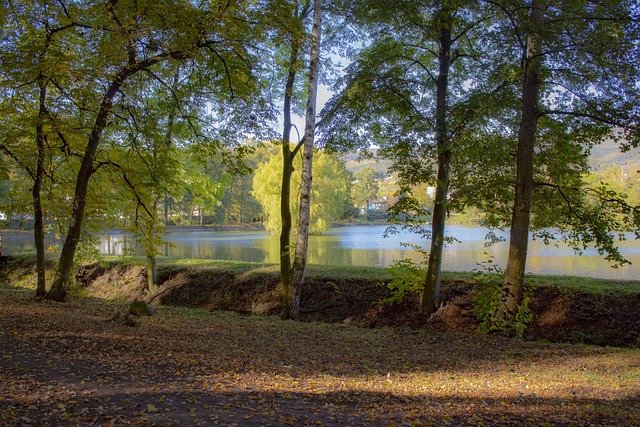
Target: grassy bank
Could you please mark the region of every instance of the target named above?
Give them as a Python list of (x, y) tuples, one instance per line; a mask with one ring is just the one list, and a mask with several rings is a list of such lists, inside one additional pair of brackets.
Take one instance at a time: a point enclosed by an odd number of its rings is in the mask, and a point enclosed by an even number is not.
[[(94, 297), (121, 302), (144, 299), (156, 304), (217, 310), (231, 310), (239, 313), (269, 315), (278, 314), (281, 309), (279, 267), (272, 264), (159, 258), (159, 287), (151, 296), (146, 290), (146, 272), (141, 258), (130, 258), (125, 261), (116, 257), (89, 264), (77, 271), (75, 284), (69, 289), (72, 298)], [(301, 303), (301, 316), (304, 321), (345, 322), (363, 327), (400, 327), (415, 330), (431, 329), (477, 331), (480, 325), (474, 315), (475, 295), (487, 277), (479, 278), (470, 273), (444, 272), (442, 287), (444, 306), (437, 314), (429, 318), (419, 313), (419, 294), (410, 294), (404, 302), (397, 304), (382, 303), (391, 295), (387, 285), (393, 276), (387, 269), (370, 267), (309, 265)], [(620, 346), (638, 346), (640, 342), (640, 281), (617, 281), (559, 276), (531, 276), (527, 279), (536, 286), (528, 306), (535, 316), (523, 335), (528, 339)], [(12, 258), (0, 271), (0, 286), (33, 290), (35, 286), (35, 271), (33, 257)]]
[[(564, 290), (590, 293), (600, 295), (613, 292), (634, 295), (640, 293), (640, 280), (618, 280), (571, 276), (543, 275), (528, 274), (526, 280), (534, 286), (546, 286)], [(370, 280), (372, 285), (379, 283), (385, 283), (392, 279), (389, 269), (380, 267), (332, 265), (312, 265), (308, 265), (306, 277), (311, 278), (337, 281), (352, 280)], [(165, 268), (214, 268), (227, 270), (236, 273), (247, 273), (254, 271), (279, 273), (279, 266), (275, 264), (218, 260), (192, 259), (182, 259), (163, 257), (157, 257), (158, 265)], [(98, 260), (88, 261), (84, 264), (98, 263), (106, 266), (125, 265), (141, 266), (145, 265), (145, 259), (141, 257), (129, 257), (103, 256)], [(445, 272), (441, 275), (444, 282), (475, 282), (478, 273), (468, 272)], [(26, 266), (35, 263), (35, 256), (31, 254), (22, 254), (11, 257), (19, 264)], [(49, 253), (47, 259), (50, 266), (57, 261), (57, 257)], [(28, 281), (23, 285), (29, 287), (34, 285)], [(0, 280), (0, 286), (7, 285), (6, 280), (3, 284)]]
[[(555, 288), (600, 294), (611, 292), (620, 292), (630, 294), (640, 294), (640, 280), (618, 280), (571, 276), (543, 275), (528, 274), (526, 280), (535, 286), (550, 286)], [(331, 280), (368, 279), (372, 281), (386, 282), (391, 280), (392, 276), (387, 268), (362, 266), (326, 265), (318, 265), (310, 264), (307, 269), (307, 277), (318, 278), (325, 278)], [(182, 259), (158, 257), (158, 265), (168, 266), (202, 268), (211, 267), (224, 268), (239, 272), (247, 272), (253, 270), (270, 270), (275, 272), (279, 271), (279, 265), (273, 264), (240, 262), (220, 260)], [(444, 271), (441, 276), (443, 281), (471, 282), (475, 280), (476, 273), (470, 272), (450, 272)], [(107, 263), (130, 263), (144, 266), (145, 259), (141, 257), (131, 257), (124, 261), (121, 257), (103, 257), (102, 260)]]

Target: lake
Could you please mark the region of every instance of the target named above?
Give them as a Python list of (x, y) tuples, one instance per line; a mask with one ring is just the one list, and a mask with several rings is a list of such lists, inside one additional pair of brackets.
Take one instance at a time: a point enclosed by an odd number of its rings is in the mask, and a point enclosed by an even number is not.
[[(308, 259), (309, 264), (351, 265), (388, 267), (397, 259), (421, 260), (420, 254), (402, 243), (418, 245), (429, 242), (414, 234), (405, 231), (383, 238), (386, 226), (343, 226), (333, 228), (322, 235), (310, 237)], [(262, 263), (279, 263), (279, 238), (262, 231), (232, 232), (197, 232), (176, 232), (168, 234), (166, 240), (171, 243), (162, 248), (163, 255), (172, 258), (190, 258), (232, 260)], [(620, 243), (621, 252), (634, 264), (614, 269), (593, 249), (586, 250), (582, 256), (578, 256), (567, 246), (547, 246), (539, 241), (531, 241), (526, 270), (531, 273), (553, 275), (568, 275), (633, 280), (640, 278), (638, 272), (640, 261), (640, 241), (628, 240)], [(508, 249), (508, 242), (502, 242), (485, 248), (485, 236), (488, 230), (481, 227), (449, 225), (446, 234), (461, 241), (446, 246), (443, 259), (443, 271), (471, 271), (479, 268), (477, 263), (486, 261), (492, 257), (497, 265), (504, 267)], [(117, 233), (103, 240), (100, 246), (101, 254), (122, 255), (124, 245), (128, 245), (130, 237)]]
[[(412, 233), (404, 232), (383, 238), (386, 226), (345, 226), (333, 228), (321, 236), (310, 236), (308, 263), (313, 264), (372, 266), (388, 267), (397, 259), (421, 260), (420, 254), (408, 247), (403, 247), (403, 243), (420, 245), (429, 242)], [(279, 263), (279, 238), (262, 231), (215, 232), (196, 231), (192, 232), (171, 232), (165, 238), (170, 244), (161, 248), (162, 255), (172, 258), (218, 259), (262, 263)], [(567, 246), (545, 246), (541, 241), (531, 241), (526, 271), (537, 274), (564, 275), (617, 279), (636, 280), (640, 278), (640, 241), (628, 240), (620, 243), (621, 252), (634, 264), (614, 269), (593, 249), (586, 250), (582, 256), (578, 256)], [(508, 248), (508, 242), (501, 242), (488, 248), (484, 246), (487, 230), (481, 227), (449, 225), (446, 234), (461, 241), (445, 247), (443, 262), (443, 271), (471, 271), (478, 268), (478, 263), (489, 260), (492, 255), (497, 265), (504, 267)], [(98, 248), (102, 254), (122, 255), (125, 247), (129, 247), (132, 242), (131, 236), (111, 231), (101, 242)], [(34, 250), (31, 233), (7, 233), (5, 237), (5, 250), (9, 253)]]

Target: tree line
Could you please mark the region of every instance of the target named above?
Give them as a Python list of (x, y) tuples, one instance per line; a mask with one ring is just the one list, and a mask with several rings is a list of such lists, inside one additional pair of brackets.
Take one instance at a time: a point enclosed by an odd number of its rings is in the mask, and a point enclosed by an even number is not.
[[(510, 228), (510, 248), (494, 321), (506, 330), (517, 316), (523, 300), (527, 245), (532, 234), (547, 241), (564, 240), (578, 251), (591, 244), (616, 265), (627, 262), (615, 246), (625, 231), (639, 233), (640, 211), (619, 189), (588, 177), (588, 151), (604, 139), (612, 139), (624, 150), (637, 150), (639, 139), (639, 10), (633, 1), (455, 0), (337, 0), (211, 1), (198, 4), (181, 0), (145, 2), (129, 0), (37, 1), (5, 0), (0, 17), (0, 149), (3, 159), (0, 173), (30, 196), (38, 263), (37, 296), (63, 301), (79, 245), (108, 217), (127, 212), (131, 228), (146, 245), (150, 292), (155, 284), (155, 255), (173, 200), (199, 207), (200, 214), (223, 200), (238, 200), (237, 216), (243, 221), (250, 210), (242, 196), (256, 147), (276, 140), (281, 154), (252, 188), (257, 200), (270, 194), (268, 226), (280, 232), (280, 258), (285, 317), (297, 317), (304, 277), (308, 231), (324, 227), (313, 206), (339, 206), (349, 193), (338, 185), (329, 201), (322, 201), (312, 182), (325, 189), (340, 181), (317, 182), (312, 171), (332, 168), (327, 152), (357, 152), (364, 156), (373, 146), (392, 163), (391, 172), (398, 177), (397, 203), (391, 209), (392, 222), (431, 237), (421, 309), (428, 315), (441, 305), (440, 276), (447, 212), (478, 208), (487, 227)], [(44, 233), (46, 218), (55, 218), (66, 231), (53, 283), (47, 291), (44, 272)], [(336, 92), (318, 115), (316, 111), (318, 85), (322, 80)], [(424, 187), (435, 186), (434, 205), (425, 207)], [(297, 129), (291, 120), (295, 112), (305, 117), (305, 129)], [(343, 68), (331, 63), (345, 57), (349, 64)], [(433, 217), (429, 228), (423, 224), (426, 212)]]

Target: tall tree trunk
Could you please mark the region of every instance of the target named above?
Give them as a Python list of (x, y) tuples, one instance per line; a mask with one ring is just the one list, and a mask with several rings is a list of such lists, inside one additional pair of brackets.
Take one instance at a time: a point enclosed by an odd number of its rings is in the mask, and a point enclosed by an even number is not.
[[(283, 104), (283, 132), (281, 142), (282, 146), (283, 166), (281, 189), (280, 211), (281, 215), (280, 254), (280, 271), (282, 286), (282, 318), (288, 318), (291, 311), (292, 292), (291, 283), (291, 272), (292, 268), (291, 253), (291, 241), (292, 219), (290, 202), (291, 192), (291, 178), (294, 170), (293, 161), (297, 150), (292, 151), (290, 145), (290, 134), (292, 126), (291, 117), (291, 105), (297, 69), (297, 65), (300, 46), (295, 34), (291, 34), (291, 48)], [(301, 19), (298, 4), (296, 4), (293, 19)]]
[(282, 174), (280, 207), (281, 221), (280, 248), (280, 270), (282, 285), (282, 300), (283, 306), (282, 315), (286, 319), (291, 311), (290, 306), (291, 296), (291, 267), (290, 238), (292, 226), (292, 219), (290, 203), (291, 189), (291, 178), (293, 171), (293, 160), (294, 156), (290, 147), (291, 113), (291, 101), (296, 72), (295, 68), (298, 52), (297, 47), (293, 44), (290, 59), (290, 66), (285, 89), (284, 105), (283, 110), (284, 119), (282, 143), (283, 170)]
[(283, 145), (283, 171), (281, 187), (281, 223), (280, 246), (280, 270), (282, 285), (282, 304), (283, 302), (282, 314), (283, 318), (288, 318), (291, 311), (290, 303), (292, 299), (291, 278), (290, 236), (292, 227), (292, 218), (290, 205), (291, 185), (291, 177), (293, 172), (292, 155), (288, 145)]
[(77, 177), (72, 209), (71, 220), (61, 253), (59, 261), (51, 288), (47, 294), (47, 298), (63, 302), (65, 298), (67, 285), (74, 262), (75, 254), (80, 238), (89, 181), (94, 172), (94, 161), (103, 131), (107, 123), (107, 119), (112, 107), (113, 100), (126, 77), (131, 74), (129, 70), (125, 70), (116, 77), (103, 97), (82, 161)]
[(510, 242), (505, 274), (503, 290), (503, 305), (498, 315), (499, 319), (505, 321), (513, 318), (522, 299), (522, 295), (528, 246), (531, 205), (534, 186), (533, 161), (539, 111), (538, 107), (539, 99), (539, 90), (541, 82), (541, 44), (540, 29), (543, 23), (544, 13), (544, 5), (537, 0), (532, 0), (530, 14), (530, 29), (523, 57), (524, 74), (522, 104), (522, 112), (518, 137), (517, 170), (515, 194), (510, 233)]
[(299, 217), (295, 255), (292, 271), (291, 286), (292, 290), (289, 296), (293, 299), (289, 304), (289, 317), (298, 319), (299, 315), (300, 302), (306, 267), (309, 230), (312, 181), (312, 171), (315, 125), (318, 81), (319, 58), (321, 35), (322, 9), (322, 0), (315, 0), (314, 5), (311, 52), (310, 56), (308, 90), (303, 151), (302, 168), (302, 177), (300, 193)]
[(149, 68), (172, 57), (184, 56), (180, 52), (175, 52), (170, 55), (162, 54), (136, 61), (134, 52), (129, 63), (125, 66), (115, 75), (103, 97), (87, 144), (77, 176), (70, 223), (63, 246), (51, 289), (47, 294), (47, 298), (59, 301), (64, 301), (66, 296), (66, 289), (72, 267), (74, 262), (76, 250), (80, 239), (85, 210), (88, 185), (91, 177), (95, 171), (94, 162), (98, 147), (101, 141), (102, 134), (107, 124), (107, 120), (112, 109), (114, 99), (124, 82), (130, 77), (141, 71)]
[[(167, 148), (170, 148), (172, 144), (172, 133), (176, 115), (177, 113), (177, 106), (175, 102), (171, 104), (171, 109), (169, 113), (167, 124), (167, 131), (165, 137), (165, 143)], [(166, 228), (169, 224), (169, 193), (165, 188), (164, 201), (164, 224)], [(178, 87), (179, 82), (180, 70), (180, 65), (181, 64), (177, 63), (172, 83), (172, 96), (173, 96)]]
[(440, 280), (446, 216), (450, 169), (450, 160), (451, 154), (448, 141), (446, 117), (447, 111), (448, 79), (451, 60), (450, 51), (452, 43), (451, 28), (451, 12), (443, 7), (441, 11), (439, 43), (439, 73), (436, 85), (436, 144), (438, 155), (438, 164), (437, 183), (432, 222), (431, 245), (428, 262), (426, 281), (422, 296), (421, 307), (422, 312), (428, 315), (437, 310), (441, 300), (441, 291)]
[[(34, 242), (36, 250), (36, 265), (37, 277), (36, 298), (42, 298), (46, 297), (46, 274), (44, 219), (41, 197), (42, 187), (45, 172), (44, 168), (45, 158), (45, 141), (44, 120), (49, 114), (46, 106), (47, 88), (47, 78), (41, 73), (37, 78), (37, 83), (39, 91), (39, 104), (38, 117), (36, 127), (37, 163), (35, 173), (33, 176), (34, 183), (32, 189), (32, 197), (34, 212)], [(46, 35), (43, 53), (40, 57), (40, 65), (43, 64), (46, 58), (56, 30), (48, 30)]]
[(45, 103), (46, 97), (46, 87), (42, 75), (39, 79), (39, 112), (36, 127), (37, 161), (36, 170), (34, 176), (34, 183), (32, 189), (32, 196), (34, 212), (34, 241), (36, 249), (36, 265), (37, 277), (36, 298), (42, 298), (46, 296), (45, 255), (45, 247), (44, 218), (41, 200), (41, 191), (44, 174), (45, 148), (44, 121), (47, 111)]

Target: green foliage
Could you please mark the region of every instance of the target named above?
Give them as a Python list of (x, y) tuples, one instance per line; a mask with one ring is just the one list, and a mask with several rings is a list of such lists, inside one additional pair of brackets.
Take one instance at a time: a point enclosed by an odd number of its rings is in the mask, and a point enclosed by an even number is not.
[[(350, 176), (343, 163), (337, 160), (335, 156), (319, 150), (314, 153), (313, 180), (311, 199), (310, 232), (314, 234), (319, 234), (331, 227), (332, 222), (343, 215), (345, 205), (349, 195)], [(252, 195), (261, 204), (265, 217), (264, 224), (266, 229), (273, 233), (279, 232), (281, 228), (280, 206), (282, 170), (282, 160), (280, 154), (275, 151), (268, 160), (259, 165), (254, 175)], [(299, 194), (297, 190), (300, 186), (301, 179), (300, 174), (294, 173), (292, 177), (292, 188), (291, 201), (293, 225), (296, 229), (298, 218)], [(299, 156), (294, 160), (294, 167), (297, 172), (301, 169), (301, 160)]]
[(357, 208), (368, 207), (368, 202), (371, 198), (375, 198), (379, 197), (379, 181), (383, 179), (384, 175), (376, 171), (370, 167), (366, 167), (354, 173), (354, 180), (352, 188), (352, 199)]
[(422, 293), (425, 285), (428, 262), (427, 251), (416, 245), (403, 244), (403, 246), (410, 247), (414, 250), (421, 253), (423, 256), (421, 261), (417, 263), (409, 259), (396, 260), (387, 270), (391, 275), (392, 279), (387, 285), (391, 293), (390, 297), (385, 299), (383, 303), (392, 304), (396, 304), (404, 302), (408, 297)]
[(500, 319), (498, 314), (503, 306), (503, 279), (504, 271), (490, 260), (486, 262), (478, 264), (482, 267), (474, 276), (479, 288), (474, 293), (472, 314), (480, 323), (480, 329), (485, 332), (495, 332), (507, 335), (514, 335), (520, 338), (522, 337), (528, 325), (533, 319), (533, 314), (528, 307), (529, 302), (534, 290), (534, 286), (526, 282), (523, 291), (523, 297), (517, 308), (515, 316), (511, 319), (506, 321)]
[(87, 298), (90, 296), (90, 292), (84, 284), (80, 282), (75, 281), (67, 287), (67, 295), (75, 300), (82, 300)]

